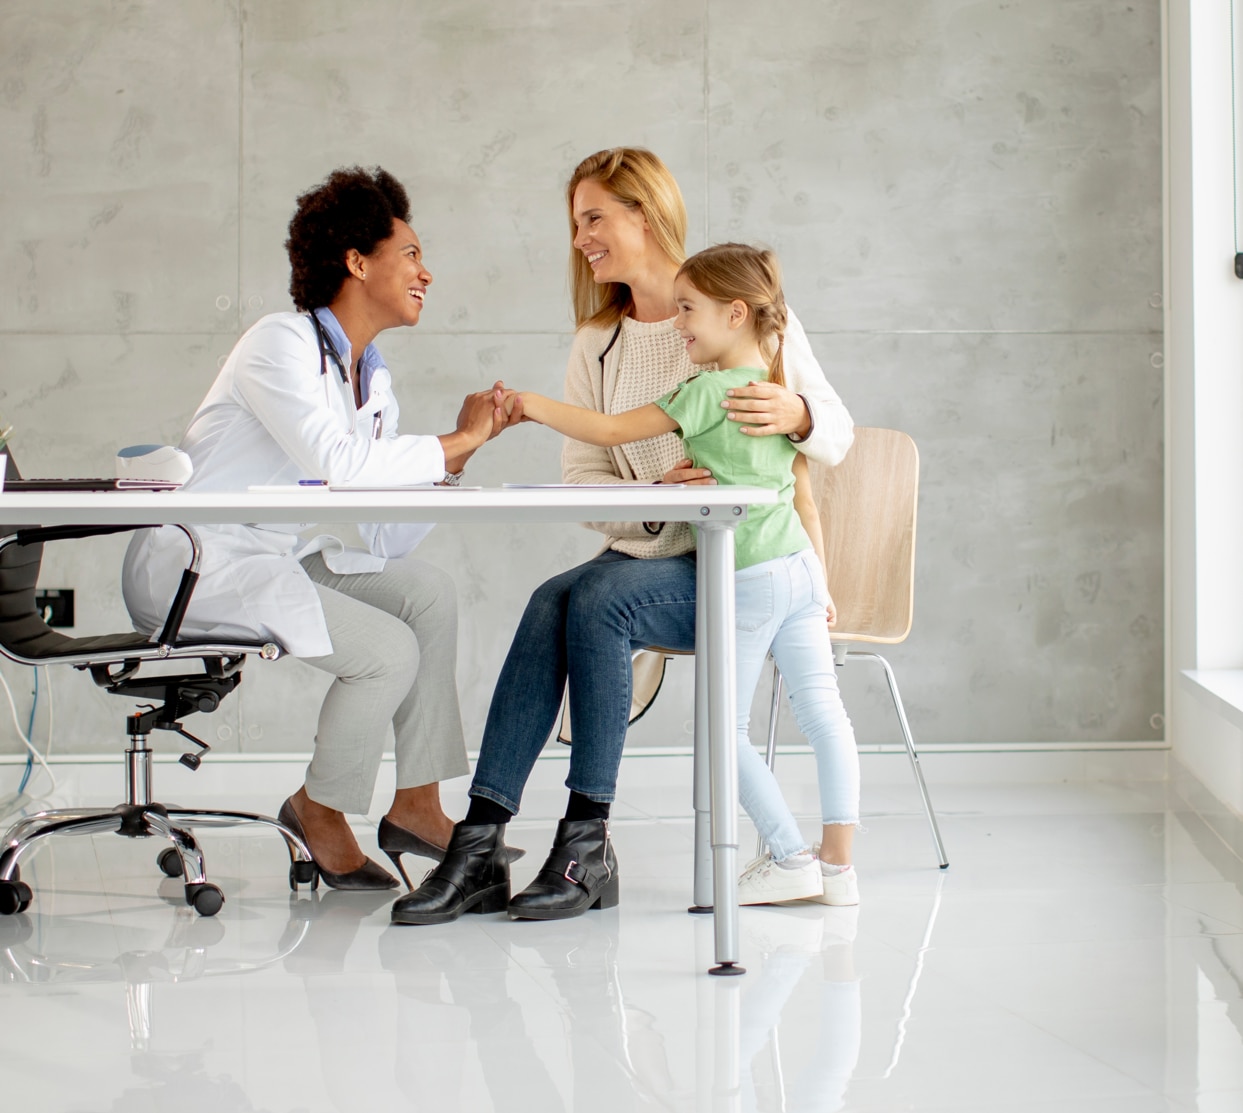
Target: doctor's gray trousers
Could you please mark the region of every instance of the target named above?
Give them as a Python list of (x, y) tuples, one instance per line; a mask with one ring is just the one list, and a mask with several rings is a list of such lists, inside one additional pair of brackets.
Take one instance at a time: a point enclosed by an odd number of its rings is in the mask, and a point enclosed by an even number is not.
[(456, 683), (457, 603), (455, 585), (445, 572), (415, 559), (390, 560), (381, 572), (343, 575), (332, 573), (317, 552), (301, 562), (318, 591), (333, 649), (330, 655), (300, 658), (335, 677), (321, 706), (313, 756), (306, 774), (306, 793), (316, 802), (344, 812), (363, 813), (369, 811), (389, 725), (393, 726), (397, 788), (415, 787), (467, 774), (468, 768)]

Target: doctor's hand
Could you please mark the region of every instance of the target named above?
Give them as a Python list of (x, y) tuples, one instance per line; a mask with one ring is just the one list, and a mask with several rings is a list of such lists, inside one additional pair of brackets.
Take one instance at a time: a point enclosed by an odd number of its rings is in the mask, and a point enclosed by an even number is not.
[(803, 439), (811, 432), (812, 424), (810, 413), (802, 397), (785, 387), (770, 382), (760, 381), (727, 391), (727, 400), (720, 404), (731, 412), (726, 415), (730, 421), (741, 423), (741, 432), (750, 435), (764, 435), (793, 434)]
[(446, 470), (451, 473), (459, 473), (476, 450), (505, 427), (506, 419), (503, 404), (503, 389), (495, 388), (467, 395), (458, 414), (455, 432), (439, 436), (446, 461)]

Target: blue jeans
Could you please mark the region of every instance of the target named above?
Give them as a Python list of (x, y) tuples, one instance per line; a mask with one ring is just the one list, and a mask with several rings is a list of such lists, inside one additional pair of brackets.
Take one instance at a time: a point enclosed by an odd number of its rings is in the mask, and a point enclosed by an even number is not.
[(781, 792), (775, 777), (750, 741), (748, 729), (753, 693), (770, 650), (783, 678), (800, 729), (815, 752), (823, 823), (857, 824), (859, 813), (859, 763), (853, 730), (839, 692), (825, 610), (828, 598), (824, 575), (813, 551), (805, 551), (742, 569), (736, 579), (738, 758), (740, 802), (776, 859), (783, 859), (808, 847)]
[(638, 559), (610, 550), (543, 583), (531, 597), (507, 655), (491, 702), (470, 795), (489, 799), (516, 813), (530, 772), (556, 722), (567, 680), (574, 735), (567, 788), (598, 802), (612, 802), (627, 728), (632, 692), (631, 651), (652, 646), (689, 651), (694, 649), (696, 581), (695, 553), (670, 558)]

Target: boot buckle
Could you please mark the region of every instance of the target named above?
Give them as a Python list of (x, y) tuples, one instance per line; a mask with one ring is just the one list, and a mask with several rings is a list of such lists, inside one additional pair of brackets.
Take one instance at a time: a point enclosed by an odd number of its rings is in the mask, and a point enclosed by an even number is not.
[(574, 884), (580, 884), (580, 878), (571, 875), (571, 871), (575, 869), (578, 865), (577, 859), (570, 861), (566, 867), (563, 875), (566, 880)]

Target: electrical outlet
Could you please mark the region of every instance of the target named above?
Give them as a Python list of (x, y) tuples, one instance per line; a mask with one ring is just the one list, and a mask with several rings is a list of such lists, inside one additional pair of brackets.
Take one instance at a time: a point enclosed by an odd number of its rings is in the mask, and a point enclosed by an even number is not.
[(70, 589), (49, 589), (36, 592), (35, 598), (36, 606), (41, 617), (46, 616), (45, 620), (51, 627), (74, 627), (74, 591)]

